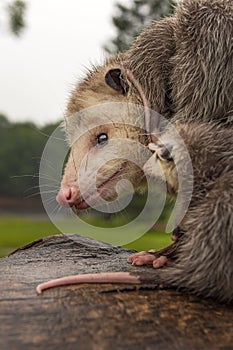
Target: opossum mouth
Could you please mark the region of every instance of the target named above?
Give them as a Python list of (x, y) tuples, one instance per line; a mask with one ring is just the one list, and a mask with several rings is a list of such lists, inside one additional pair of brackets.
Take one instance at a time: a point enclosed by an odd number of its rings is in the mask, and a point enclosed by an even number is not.
[(122, 168), (119, 170), (118, 170), (114, 173), (109, 178), (105, 180), (97, 187), (97, 191), (95, 193), (85, 197), (87, 198), (85, 199), (82, 198), (79, 202), (74, 205), (77, 210), (81, 210), (86, 209), (94, 205), (98, 204), (99, 199), (100, 197), (103, 198), (102, 196), (112, 183), (115, 180), (122, 174)]

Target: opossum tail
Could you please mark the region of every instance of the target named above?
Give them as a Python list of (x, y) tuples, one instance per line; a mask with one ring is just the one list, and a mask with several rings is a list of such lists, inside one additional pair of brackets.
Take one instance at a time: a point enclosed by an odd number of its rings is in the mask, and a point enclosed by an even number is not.
[(114, 283), (135, 284), (139, 284), (143, 283), (140, 277), (140, 274), (131, 274), (128, 272), (105, 272), (107, 273), (102, 273), (84, 274), (69, 276), (51, 280), (49, 281), (38, 285), (36, 288), (37, 293), (40, 294), (46, 289), (61, 286), (73, 284), (79, 284), (88, 283), (86, 284), (95, 283)]

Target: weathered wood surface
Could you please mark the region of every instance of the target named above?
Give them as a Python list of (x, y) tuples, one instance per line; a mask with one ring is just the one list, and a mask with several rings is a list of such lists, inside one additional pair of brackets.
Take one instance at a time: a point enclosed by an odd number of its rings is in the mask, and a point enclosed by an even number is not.
[(0, 260), (1, 287), (0, 292), (0, 349), (21, 349), (78, 349), (82, 350), (121, 349), (133, 350), (144, 349), (174, 350), (201, 349), (212, 350), (217, 349), (226, 350), (233, 349), (233, 307), (228, 305), (221, 305), (210, 300), (206, 300), (174, 291), (162, 290), (156, 290), (152, 288), (117, 285), (81, 285), (61, 287), (45, 291), (42, 295), (38, 296), (35, 291), (36, 285), (41, 282), (53, 278), (71, 274), (104, 271), (132, 271), (138, 269), (126, 263), (126, 258), (132, 251), (112, 246), (75, 235), (60, 235), (39, 240), (17, 251), (13, 254)]

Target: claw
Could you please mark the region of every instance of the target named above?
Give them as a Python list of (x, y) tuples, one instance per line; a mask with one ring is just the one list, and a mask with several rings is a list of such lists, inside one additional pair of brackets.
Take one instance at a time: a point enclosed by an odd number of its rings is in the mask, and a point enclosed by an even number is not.
[(163, 255), (158, 257), (157, 253), (159, 253), (156, 250), (152, 249), (148, 251), (144, 251), (131, 255), (127, 260), (133, 265), (139, 266), (148, 265), (153, 265), (154, 268), (159, 268), (163, 266), (167, 263), (168, 259), (165, 255), (164, 257)]
[(167, 264), (168, 258), (165, 256), (160, 256), (160, 257), (154, 260), (153, 263), (153, 268), (160, 268)]

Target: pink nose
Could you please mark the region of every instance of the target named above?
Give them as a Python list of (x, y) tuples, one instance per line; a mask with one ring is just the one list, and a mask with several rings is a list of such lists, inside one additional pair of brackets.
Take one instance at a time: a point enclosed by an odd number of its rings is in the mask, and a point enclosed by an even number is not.
[(77, 187), (75, 186), (70, 186), (72, 187), (66, 186), (62, 187), (61, 188), (57, 196), (56, 195), (56, 200), (61, 206), (68, 207), (72, 207), (77, 201), (79, 197), (79, 191)]

